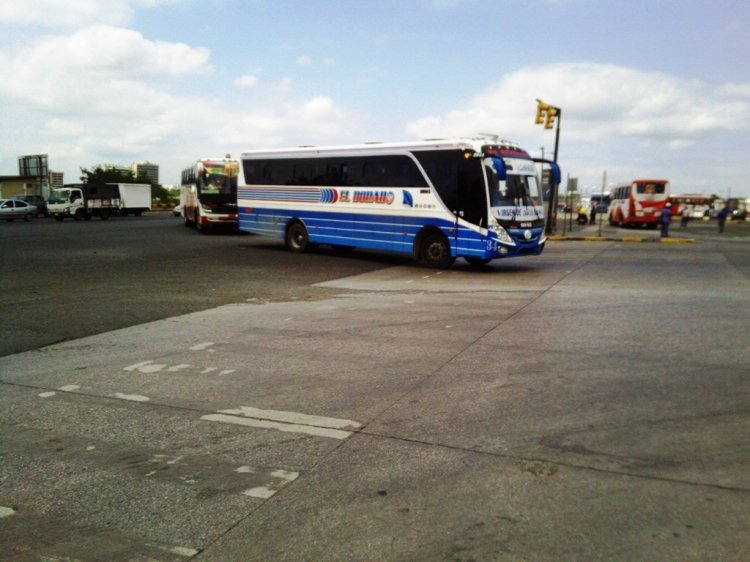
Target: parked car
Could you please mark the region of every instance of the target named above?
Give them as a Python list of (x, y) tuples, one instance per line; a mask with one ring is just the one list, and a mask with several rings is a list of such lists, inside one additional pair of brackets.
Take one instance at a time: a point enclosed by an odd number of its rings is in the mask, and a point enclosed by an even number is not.
[(0, 199), (0, 219), (3, 219), (7, 221), (12, 221), (18, 218), (22, 218), (27, 221), (31, 221), (38, 212), (37, 207), (24, 201), (9, 199)]
[(49, 216), (46, 200), (40, 195), (14, 195), (9, 198), (18, 201), (24, 201), (29, 204), (37, 207), (37, 216), (41, 215), (45, 216)]

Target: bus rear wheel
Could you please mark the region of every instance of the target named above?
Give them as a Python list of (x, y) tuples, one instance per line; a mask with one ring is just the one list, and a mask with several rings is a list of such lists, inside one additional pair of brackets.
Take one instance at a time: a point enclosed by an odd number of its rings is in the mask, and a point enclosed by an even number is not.
[(443, 235), (438, 234), (434, 234), (427, 237), (422, 245), (421, 254), (422, 261), (428, 266), (433, 268), (444, 269), (450, 267), (455, 260), (451, 255), (450, 246), (447, 240)]
[(306, 228), (301, 222), (295, 222), (288, 227), (285, 238), (286, 247), (291, 251), (297, 253), (301, 253), (306, 252), (309, 246), (309, 236)]

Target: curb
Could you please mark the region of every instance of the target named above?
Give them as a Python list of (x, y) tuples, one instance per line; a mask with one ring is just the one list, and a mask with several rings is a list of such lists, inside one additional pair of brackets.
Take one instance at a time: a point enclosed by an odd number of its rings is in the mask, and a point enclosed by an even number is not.
[(599, 242), (615, 242), (638, 243), (650, 242), (668, 244), (688, 244), (695, 243), (697, 240), (690, 238), (655, 238), (633, 237), (611, 237), (589, 236), (565, 236), (553, 235), (546, 238), (550, 241), (576, 241)]
[(662, 240), (661, 238), (661, 243), (666, 244), (684, 244), (695, 243), (695, 239), (681, 238), (663, 238)]

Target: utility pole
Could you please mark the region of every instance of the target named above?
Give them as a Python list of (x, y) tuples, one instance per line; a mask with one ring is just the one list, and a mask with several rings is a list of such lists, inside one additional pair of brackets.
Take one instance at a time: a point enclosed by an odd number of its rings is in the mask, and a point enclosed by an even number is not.
[[(603, 203), (604, 199), (603, 197), (605, 189), (607, 177), (607, 173), (606, 169), (603, 173), (601, 192), (600, 203)], [(599, 232), (598, 234), (600, 238), (602, 235), (602, 226), (604, 221), (603, 217), (599, 217)], [(598, 217), (598, 211), (597, 214)]]

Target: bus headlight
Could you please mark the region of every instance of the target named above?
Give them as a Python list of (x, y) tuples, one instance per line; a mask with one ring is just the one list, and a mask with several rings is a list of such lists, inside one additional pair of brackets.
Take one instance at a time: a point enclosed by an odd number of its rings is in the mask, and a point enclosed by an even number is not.
[(495, 232), (497, 236), (499, 242), (511, 245), (516, 245), (513, 239), (501, 225), (495, 223), (492, 227), (493, 232)]

